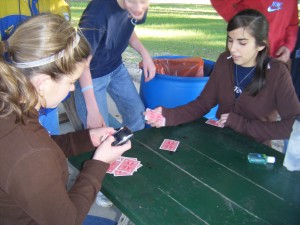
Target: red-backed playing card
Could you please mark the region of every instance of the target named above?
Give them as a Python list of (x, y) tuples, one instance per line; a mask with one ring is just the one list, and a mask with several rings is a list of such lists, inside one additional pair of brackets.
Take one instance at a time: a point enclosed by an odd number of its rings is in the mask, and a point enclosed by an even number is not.
[(218, 120), (214, 120), (210, 119), (205, 122), (205, 123), (210, 125), (218, 127), (223, 128), (224, 126), (220, 124)]
[(154, 122), (158, 122), (161, 126), (165, 126), (165, 118), (162, 114), (158, 112), (147, 108), (146, 111), (145, 116), (145, 120), (149, 120)]
[(166, 150), (170, 151), (175, 152), (180, 142), (175, 140), (168, 139), (164, 139), (164, 140), (161, 145), (160, 148), (160, 149), (165, 150)]
[(133, 175), (134, 172), (138, 172), (137, 171), (142, 165), (140, 161), (135, 158), (121, 156), (115, 161), (111, 163), (107, 171), (107, 173), (112, 174), (115, 176), (129, 176)]
[(119, 160), (112, 162), (109, 167), (107, 171), (107, 173), (113, 174), (115, 170), (121, 163), (121, 161), (117, 161)]
[(115, 175), (113, 176), (132, 176), (133, 174), (133, 172), (131, 173), (118, 170), (115, 170), (113, 174)]
[(140, 161), (139, 161), (128, 159), (125, 158), (118, 167), (117, 171), (121, 171), (129, 173), (133, 173), (139, 165), (140, 163)]
[(135, 172), (140, 168), (142, 167), (142, 164), (140, 164), (136, 167)]

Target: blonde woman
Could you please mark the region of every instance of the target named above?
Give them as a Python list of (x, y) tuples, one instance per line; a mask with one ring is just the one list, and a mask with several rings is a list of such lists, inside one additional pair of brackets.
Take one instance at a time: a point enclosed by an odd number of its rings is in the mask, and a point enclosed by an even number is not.
[[(68, 21), (70, 17), (70, 8), (68, 4), (63, 0), (28, 0), (24, 1), (18, 0), (10, 0), (8, 1), (1, 1), (0, 14), (0, 41), (7, 40), (12, 33), (13, 33), (20, 23), (33, 16), (43, 13), (48, 12), (59, 15), (63, 16)], [(48, 109), (44, 109), (42, 113), (39, 118), (41, 123), (52, 135), (56, 135), (60, 133), (59, 128), (58, 108), (50, 108)]]
[[(9, 58), (0, 60), (0, 176), (0, 224), (34, 224), (65, 225), (82, 224), (91, 206), (100, 187), (110, 162), (116, 159), (131, 146), (130, 142), (118, 147), (112, 147), (113, 138), (110, 134), (114, 132), (113, 128), (99, 128), (50, 137), (47, 131), (38, 122), (38, 112), (41, 107), (55, 108), (69, 92), (74, 90), (74, 84), (79, 78), (87, 65), (89, 53), (89, 47), (82, 35), (78, 32), (63, 17), (52, 15), (39, 15), (28, 20), (17, 28), (8, 40), (0, 43), (0, 54), (7, 53)], [(68, 177), (68, 170), (66, 162), (66, 157), (91, 150), (97, 148), (92, 158), (85, 163), (74, 185), (68, 193), (66, 189)], [(100, 142), (101, 138), (108, 134), (108, 138)]]

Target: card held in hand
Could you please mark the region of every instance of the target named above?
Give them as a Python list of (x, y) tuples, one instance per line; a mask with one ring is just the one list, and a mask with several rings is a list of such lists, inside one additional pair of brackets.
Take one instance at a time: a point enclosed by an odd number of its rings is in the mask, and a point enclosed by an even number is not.
[(153, 122), (158, 122), (160, 126), (165, 126), (165, 117), (160, 113), (156, 111), (152, 110), (148, 108), (146, 109), (145, 120), (149, 120)]
[(222, 128), (225, 126), (221, 125), (221, 123), (217, 120), (208, 119), (205, 123), (210, 125)]

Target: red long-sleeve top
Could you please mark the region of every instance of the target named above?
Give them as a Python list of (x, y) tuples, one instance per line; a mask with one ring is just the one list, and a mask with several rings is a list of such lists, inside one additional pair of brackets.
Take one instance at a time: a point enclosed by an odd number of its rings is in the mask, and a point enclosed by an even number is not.
[(276, 57), (276, 52), (281, 46), (285, 46), (292, 52), (295, 46), (297, 38), (298, 30), (298, 4), (297, 0), (277, 0), (279, 1), (270, 0), (211, 0), (212, 5), (216, 10), (227, 22), (237, 13), (242, 10), (247, 9), (254, 9), (259, 11), (265, 15), (269, 23), (270, 30), (269, 31), (270, 54), (272, 57)]

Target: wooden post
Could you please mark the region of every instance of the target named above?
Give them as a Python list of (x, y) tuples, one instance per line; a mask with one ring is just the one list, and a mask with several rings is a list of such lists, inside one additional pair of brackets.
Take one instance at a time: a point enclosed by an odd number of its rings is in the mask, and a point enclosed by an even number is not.
[(70, 92), (70, 97), (63, 102), (63, 105), (64, 107), (68, 118), (73, 127), (74, 127), (75, 131), (81, 130), (83, 129), (83, 125), (80, 120), (77, 114), (76, 109), (74, 96), (74, 92)]

